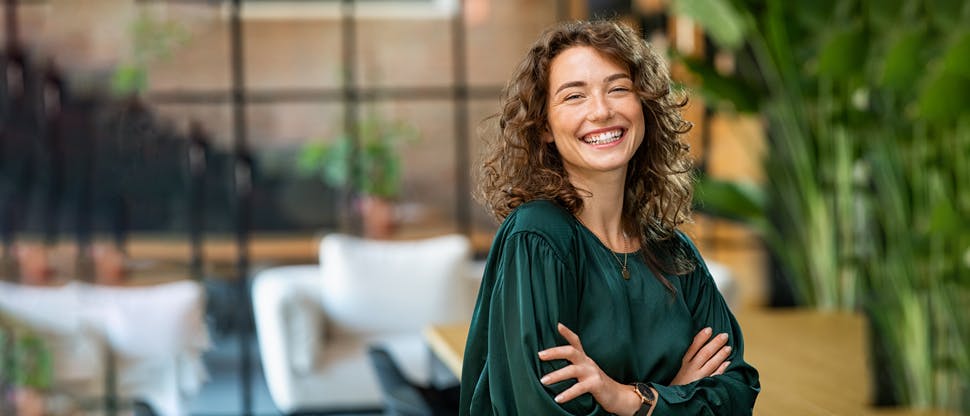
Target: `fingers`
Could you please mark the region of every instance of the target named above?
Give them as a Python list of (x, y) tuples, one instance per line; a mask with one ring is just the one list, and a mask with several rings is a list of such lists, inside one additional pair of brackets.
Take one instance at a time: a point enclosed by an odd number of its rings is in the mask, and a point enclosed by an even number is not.
[(701, 371), (704, 373), (713, 375), (726, 361), (730, 355), (732, 350), (732, 346), (724, 346), (701, 366)]
[(712, 375), (713, 376), (717, 375), (724, 374), (724, 373), (731, 362), (730, 361), (726, 361), (722, 363)]
[(541, 351), (538, 353), (540, 360), (547, 361), (558, 359), (563, 359), (575, 363), (580, 358), (580, 352), (576, 350), (573, 346), (558, 346)]
[(695, 336), (691, 345), (690, 345), (683, 358), (683, 362), (688, 362), (692, 360), (695, 355), (709, 338), (710, 338), (712, 331), (711, 327), (707, 327), (698, 332)]
[(570, 379), (577, 379), (576, 383), (555, 397), (556, 403), (565, 403), (589, 391), (588, 383), (583, 383), (583, 369), (579, 364), (585, 360), (585, 354), (579, 336), (561, 323), (557, 323), (557, 329), (561, 336), (567, 341), (569, 345), (554, 347), (539, 352), (539, 358), (544, 361), (562, 359), (570, 361), (572, 364), (547, 374), (540, 379), (541, 384), (548, 385)]
[(570, 365), (551, 372), (540, 378), (540, 382), (544, 385), (549, 385), (553, 384), (569, 379), (577, 378), (577, 370), (575, 366)]
[(672, 385), (680, 385), (687, 384), (705, 377), (722, 374), (726, 371), (729, 364), (727, 360), (731, 355), (732, 347), (727, 344), (729, 337), (725, 332), (713, 337), (709, 337), (713, 331), (709, 328), (705, 328), (696, 335), (684, 356), (681, 368), (672, 381)]
[[(697, 353), (691, 360), (698, 365), (702, 366), (711, 360), (726, 344), (728, 340), (728, 335), (725, 333), (721, 333), (709, 341)], [(720, 361), (716, 364), (719, 365)], [(715, 364), (714, 368), (716, 368)]]
[(572, 386), (561, 393), (553, 399), (558, 403), (564, 403), (569, 401), (585, 393), (589, 392), (589, 388), (584, 384), (586, 383), (578, 382)]
[(572, 331), (561, 323), (557, 323), (557, 328), (559, 332), (567, 341), (571, 346), (575, 348), (579, 351), (584, 353), (579, 337)]

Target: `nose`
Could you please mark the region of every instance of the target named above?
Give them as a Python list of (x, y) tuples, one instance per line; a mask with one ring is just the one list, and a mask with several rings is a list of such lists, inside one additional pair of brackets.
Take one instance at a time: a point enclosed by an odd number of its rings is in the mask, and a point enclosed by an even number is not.
[(591, 106), (589, 110), (588, 117), (589, 121), (603, 121), (611, 119), (613, 115), (613, 111), (611, 105), (606, 97), (601, 95), (596, 95), (589, 101)]

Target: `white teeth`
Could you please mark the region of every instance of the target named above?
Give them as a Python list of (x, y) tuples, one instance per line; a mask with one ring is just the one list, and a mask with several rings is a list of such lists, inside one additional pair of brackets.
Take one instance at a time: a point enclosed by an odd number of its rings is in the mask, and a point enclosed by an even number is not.
[(613, 142), (617, 140), (622, 136), (623, 132), (622, 130), (613, 130), (611, 131), (587, 136), (582, 139), (585, 143), (597, 145), (600, 144), (605, 144)]

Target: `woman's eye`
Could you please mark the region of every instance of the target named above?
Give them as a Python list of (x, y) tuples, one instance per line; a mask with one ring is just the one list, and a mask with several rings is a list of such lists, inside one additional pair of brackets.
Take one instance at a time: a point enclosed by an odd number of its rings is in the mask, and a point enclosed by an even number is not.
[(630, 90), (630, 88), (622, 86), (618, 86), (611, 89), (610, 92), (629, 92)]
[(570, 94), (564, 97), (564, 101), (568, 101), (581, 98), (581, 95), (579, 94)]

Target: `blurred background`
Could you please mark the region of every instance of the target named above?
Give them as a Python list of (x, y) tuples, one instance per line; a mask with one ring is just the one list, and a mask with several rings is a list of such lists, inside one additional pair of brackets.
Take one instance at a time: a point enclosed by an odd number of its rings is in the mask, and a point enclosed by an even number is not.
[[(469, 239), (473, 263), (486, 257), (497, 223), (472, 197), (484, 139), (490, 135), (503, 83), (539, 32), (558, 20), (615, 16), (635, 27), (668, 57), (677, 86), (689, 92), (690, 145), (698, 177), (695, 220), (685, 230), (731, 283), (724, 292), (745, 330), (778, 317), (808, 313), (821, 335), (851, 338), (852, 353), (810, 358), (857, 369), (850, 380), (820, 370), (789, 374), (792, 383), (772, 382), (772, 356), (780, 368), (801, 357), (785, 355), (786, 345), (808, 345), (792, 327), (793, 340), (751, 336), (747, 348), (764, 361), (762, 402), (795, 414), (862, 414), (881, 408), (960, 414), (970, 413), (970, 4), (957, 0), (832, 0), (809, 2), (720, 0), (4, 0), (0, 84), (0, 228), (2, 252), (0, 411), (16, 412), (27, 389), (46, 410), (36, 414), (289, 414), (267, 392), (249, 297), (254, 274), (285, 265), (318, 263), (320, 237), (335, 232), (376, 240), (405, 241), (455, 233)], [(162, 362), (157, 369), (191, 367), (172, 374), (178, 386), (142, 386), (117, 372), (136, 365), (149, 347), (122, 347), (159, 316), (177, 316), (185, 324), (159, 323), (157, 335), (170, 333), (171, 349), (192, 354), (187, 363)], [(67, 327), (72, 334), (110, 323), (126, 330), (103, 333), (94, 374), (71, 366), (83, 347), (44, 335)], [(807, 386), (821, 396), (848, 389), (849, 411), (800, 402), (796, 391)], [(147, 398), (166, 388), (181, 389), (179, 404), (165, 409)], [(89, 298), (63, 289), (118, 288)], [(70, 370), (90, 386), (61, 384)], [(90, 305), (119, 304), (110, 315)], [(192, 289), (171, 286), (188, 281)]]

